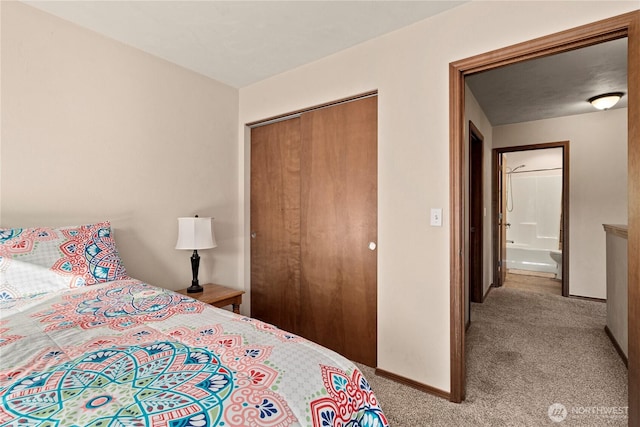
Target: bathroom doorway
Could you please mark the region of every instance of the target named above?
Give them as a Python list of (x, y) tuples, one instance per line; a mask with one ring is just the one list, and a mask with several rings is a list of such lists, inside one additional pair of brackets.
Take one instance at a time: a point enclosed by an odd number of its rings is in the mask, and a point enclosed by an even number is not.
[(493, 237), (494, 243), (494, 283), (498, 286), (505, 285), (568, 296), (569, 223), (569, 141), (499, 148), (493, 150), (493, 210), (496, 214)]

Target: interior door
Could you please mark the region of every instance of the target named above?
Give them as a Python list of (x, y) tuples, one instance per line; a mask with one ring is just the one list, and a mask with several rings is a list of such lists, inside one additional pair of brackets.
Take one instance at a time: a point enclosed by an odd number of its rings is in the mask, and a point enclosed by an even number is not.
[(470, 121), (469, 124), (469, 287), (471, 292), (470, 297), (472, 302), (482, 303), (484, 298), (483, 269), (483, 228), (484, 214), (483, 209), (484, 205), (483, 186), (483, 137), (475, 125)]
[(305, 337), (332, 349), (353, 360), (373, 367), (377, 365), (377, 104), (377, 97), (370, 97), (312, 111), (302, 115), (301, 186), (301, 306), (303, 311), (301, 333)]
[(251, 131), (251, 292), (251, 316), (275, 325), (287, 331), (296, 332), (298, 328), (298, 317), (300, 309), (300, 148), (300, 117), (255, 128)]

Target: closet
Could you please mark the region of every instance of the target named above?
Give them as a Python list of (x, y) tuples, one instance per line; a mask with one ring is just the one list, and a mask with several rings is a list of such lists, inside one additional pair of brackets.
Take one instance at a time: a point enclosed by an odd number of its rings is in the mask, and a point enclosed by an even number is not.
[(307, 111), (288, 119), (253, 127), (251, 135), (251, 316), (297, 334), (334, 350), (352, 360), (375, 367), (377, 359), (377, 96), (369, 96)]

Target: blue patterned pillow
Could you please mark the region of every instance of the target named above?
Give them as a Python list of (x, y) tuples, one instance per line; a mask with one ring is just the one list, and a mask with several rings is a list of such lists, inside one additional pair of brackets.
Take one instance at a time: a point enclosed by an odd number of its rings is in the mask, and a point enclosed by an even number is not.
[(87, 225), (53, 228), (48, 227), (0, 229), (0, 290), (12, 295), (18, 296), (57, 289), (90, 285), (97, 283), (129, 278), (117, 251), (109, 221)]

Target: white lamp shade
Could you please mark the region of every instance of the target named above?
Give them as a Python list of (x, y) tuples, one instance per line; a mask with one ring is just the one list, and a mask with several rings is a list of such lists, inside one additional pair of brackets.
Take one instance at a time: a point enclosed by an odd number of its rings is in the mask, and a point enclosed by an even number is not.
[(194, 250), (214, 248), (217, 246), (212, 228), (212, 218), (208, 217), (185, 217), (177, 219), (179, 228), (178, 233), (178, 237), (176, 245), (176, 249)]

